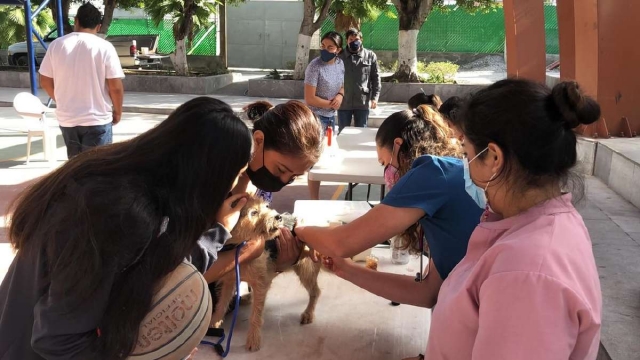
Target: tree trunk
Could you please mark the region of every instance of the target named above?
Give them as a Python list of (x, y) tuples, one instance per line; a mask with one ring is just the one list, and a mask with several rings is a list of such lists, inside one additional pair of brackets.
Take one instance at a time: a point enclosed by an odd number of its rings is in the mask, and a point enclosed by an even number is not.
[(116, 7), (116, 0), (104, 0), (104, 13), (101, 28), (99, 32), (99, 33), (104, 34), (106, 35), (113, 19), (113, 14)]
[(171, 60), (177, 75), (183, 76), (187, 76), (189, 72), (189, 66), (188, 68), (187, 58), (186, 39), (182, 38), (181, 40), (176, 40), (176, 48), (174, 53), (169, 56)]
[(314, 21), (316, 10), (314, 0), (304, 0), (304, 13), (300, 28), (296, 52), (296, 60), (294, 72), (294, 79), (299, 80), (303, 79), (306, 67), (309, 61), (309, 54), (311, 38), (314, 32), (318, 30), (326, 19), (328, 15), (328, 10), (333, 0), (324, 0), (321, 11), (315, 22)]
[(397, 10), (399, 22), (398, 51), (398, 69), (392, 78), (400, 82), (419, 82), (419, 78), (417, 72), (417, 38), (420, 30), (433, 6), (433, 0), (392, 0)]
[(174, 37), (176, 44), (176, 48), (173, 54), (169, 55), (177, 75), (186, 76), (189, 74), (189, 69), (187, 59), (187, 43), (191, 44), (193, 39), (193, 15), (195, 11), (195, 7), (194, 0), (184, 0), (183, 10), (184, 14), (182, 21), (174, 23), (173, 30)]
[[(70, 8), (71, 0), (59, 0), (62, 1), (62, 6), (63, 30), (65, 35), (73, 32), (73, 27), (70, 23), (69, 18), (69, 12)], [(50, 1), (48, 5), (52, 12), (53, 20), (57, 19), (57, 14), (56, 1)]]
[(398, 68), (393, 77), (400, 82), (419, 82), (417, 71), (417, 37), (420, 30), (399, 30), (398, 49)]
[(311, 39), (312, 35), (307, 35), (301, 32), (298, 36), (296, 52), (296, 56), (294, 74), (294, 79), (299, 80), (304, 79), (305, 69), (308, 64), (309, 60), (309, 51)]

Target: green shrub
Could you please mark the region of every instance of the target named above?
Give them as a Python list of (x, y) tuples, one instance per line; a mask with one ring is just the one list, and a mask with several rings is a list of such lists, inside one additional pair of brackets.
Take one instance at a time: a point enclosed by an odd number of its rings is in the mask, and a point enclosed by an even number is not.
[(386, 72), (391, 72), (395, 73), (397, 71), (398, 67), (398, 61), (396, 60), (392, 63), (386, 62), (388, 63), (383, 63), (383, 62), (379, 60), (378, 63), (379, 72), (383, 72), (388, 73)]
[(453, 83), (455, 75), (458, 71), (459, 67), (458, 65), (450, 62), (432, 62), (426, 65), (422, 62), (418, 62), (418, 72), (420, 73), (427, 74), (427, 82), (432, 83)]

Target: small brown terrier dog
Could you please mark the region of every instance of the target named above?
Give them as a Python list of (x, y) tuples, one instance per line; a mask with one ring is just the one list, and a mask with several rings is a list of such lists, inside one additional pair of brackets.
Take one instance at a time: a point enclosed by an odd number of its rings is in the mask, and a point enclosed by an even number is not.
[[(261, 328), (263, 324), (263, 315), (266, 296), (273, 280), (277, 276), (276, 265), (269, 251), (265, 250), (258, 258), (241, 265), (240, 270), (241, 281), (247, 282), (252, 287), (252, 306), (248, 334), (245, 347), (250, 351), (256, 351), (260, 349), (261, 343)], [(225, 244), (239, 244), (246, 240), (262, 237), (266, 239), (274, 239), (280, 234), (279, 228), (282, 224), (282, 217), (274, 210), (269, 208), (267, 203), (260, 198), (251, 197), (241, 211), (238, 222), (231, 232), (232, 238)], [(314, 263), (308, 256), (308, 252), (303, 251), (300, 260), (286, 271), (293, 270), (298, 276), (302, 284), (309, 293), (309, 301), (307, 307), (301, 315), (301, 324), (308, 324), (313, 322), (316, 303), (321, 292), (317, 281), (321, 263)], [(220, 326), (229, 304), (233, 297), (233, 292), (236, 287), (235, 272), (232, 271), (220, 279), (218, 283), (219, 296), (211, 320), (211, 324), (216, 327)]]

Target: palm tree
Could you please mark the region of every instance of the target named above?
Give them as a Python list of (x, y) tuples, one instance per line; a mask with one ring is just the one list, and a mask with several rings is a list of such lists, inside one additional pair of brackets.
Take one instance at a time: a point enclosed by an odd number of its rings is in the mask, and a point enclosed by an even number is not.
[(176, 45), (176, 49), (170, 57), (177, 75), (188, 75), (187, 52), (187, 46), (190, 46), (197, 31), (203, 28), (210, 26), (210, 19), (212, 15), (216, 13), (218, 2), (207, 0), (148, 0), (145, 4), (145, 9), (157, 27), (167, 18), (173, 22), (173, 33)]
[[(23, 7), (17, 6), (0, 6), (0, 48), (5, 48), (14, 43), (26, 40), (25, 13)], [(38, 15), (33, 23), (33, 29), (38, 33), (42, 35), (46, 33), (56, 25), (49, 9), (43, 9)]]

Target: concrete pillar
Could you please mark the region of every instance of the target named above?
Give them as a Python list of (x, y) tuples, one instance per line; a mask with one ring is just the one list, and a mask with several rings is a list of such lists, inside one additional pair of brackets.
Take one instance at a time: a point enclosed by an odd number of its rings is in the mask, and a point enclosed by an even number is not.
[(576, 44), (575, 11), (575, 6), (576, 0), (557, 0), (557, 11), (559, 43), (559, 55), (561, 60), (560, 75), (561, 80), (575, 80)]
[(603, 118), (593, 126), (578, 129), (583, 135), (600, 137), (619, 136), (633, 136), (640, 133), (640, 88), (638, 81), (640, 74), (640, 47), (630, 45), (637, 43), (640, 35), (640, 1), (623, 2), (612, 0), (558, 0), (558, 18), (560, 43), (561, 79), (566, 80), (576, 80), (587, 94), (597, 99), (601, 106)]
[(546, 55), (544, 21), (544, 2), (540, 0), (504, 0), (503, 5), (505, 17), (505, 26), (507, 54), (507, 72), (509, 78), (524, 78), (544, 83), (546, 79)]
[(602, 108), (603, 116), (606, 121), (611, 136), (633, 136), (633, 133), (640, 134), (640, 45), (640, 1), (598, 0), (598, 49), (598, 89), (597, 98)]

